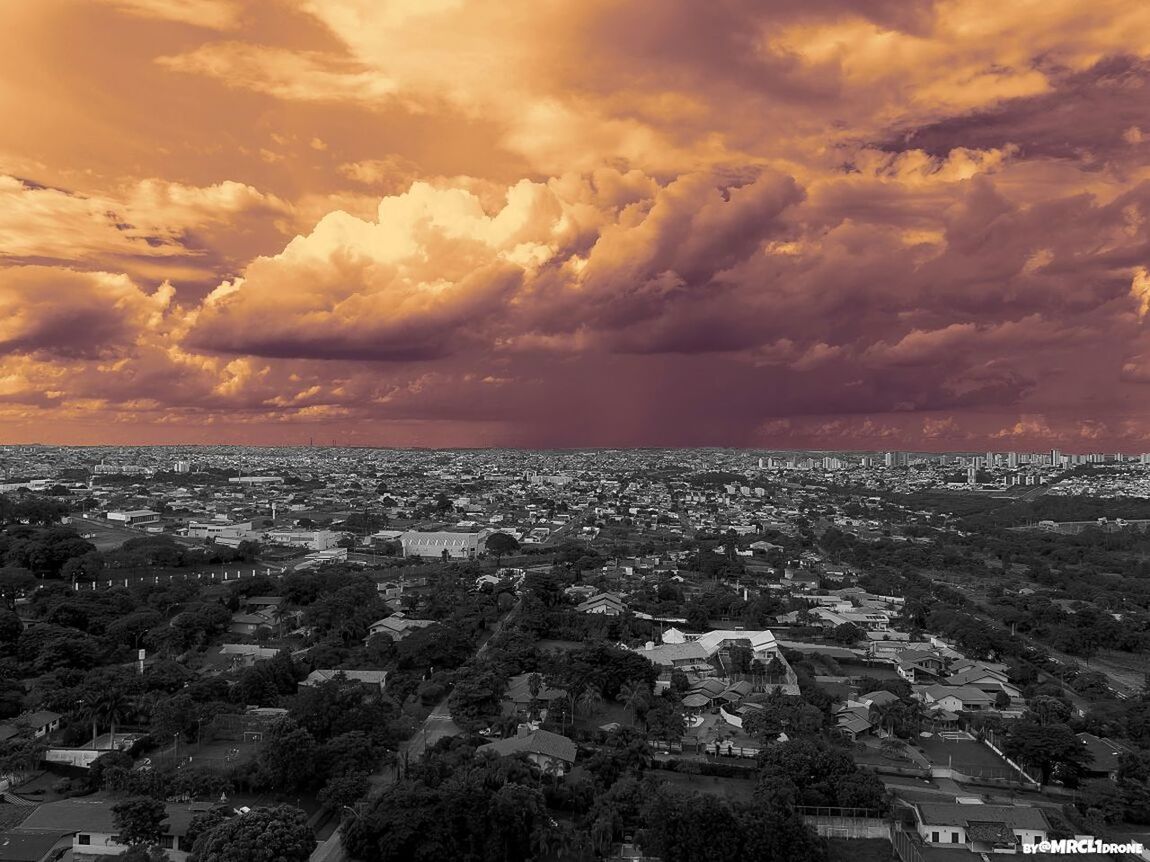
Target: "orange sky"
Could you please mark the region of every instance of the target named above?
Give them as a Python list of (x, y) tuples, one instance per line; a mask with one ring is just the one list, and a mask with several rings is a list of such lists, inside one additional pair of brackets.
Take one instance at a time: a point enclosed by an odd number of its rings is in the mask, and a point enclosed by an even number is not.
[(963, 449), (1150, 450), (1150, 220), (1150, 5), (1138, 0), (713, 0), (579, 0), (0, 0), (0, 340), (0, 442), (341, 442), (388, 445), (716, 445)]

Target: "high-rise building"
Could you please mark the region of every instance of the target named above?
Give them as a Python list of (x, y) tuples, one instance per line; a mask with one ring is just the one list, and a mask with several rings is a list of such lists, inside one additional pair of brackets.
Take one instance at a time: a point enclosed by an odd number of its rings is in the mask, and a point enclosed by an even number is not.
[(1010, 469), (1017, 469), (1019, 465), (1019, 456), (1017, 452), (1009, 452), (1007, 455), (1007, 467)]
[(1050, 454), (1051, 464), (1056, 467), (1061, 465), (1062, 455), (1060, 451), (1056, 449), (1052, 449)]
[(978, 480), (978, 471), (977, 464), (973, 461), (968, 465), (967, 472), (967, 483), (972, 486), (976, 485)]

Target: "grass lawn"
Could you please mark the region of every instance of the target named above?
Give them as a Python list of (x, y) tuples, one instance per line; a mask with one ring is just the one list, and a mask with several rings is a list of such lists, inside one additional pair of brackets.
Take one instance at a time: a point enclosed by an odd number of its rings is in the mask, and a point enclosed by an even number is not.
[(962, 766), (973, 766), (1009, 770), (1009, 766), (1005, 761), (984, 744), (971, 740), (950, 741), (936, 735), (928, 738), (918, 736), (913, 742), (924, 751), (934, 765), (944, 767), (953, 764), (956, 769)]
[(887, 839), (855, 839), (831, 838), (827, 840), (830, 862), (888, 862), (895, 857), (892, 844)]
[(729, 800), (747, 802), (752, 801), (756, 781), (749, 779), (694, 775), (678, 772), (653, 769), (648, 772), (659, 780), (668, 783), (673, 789), (721, 796)]

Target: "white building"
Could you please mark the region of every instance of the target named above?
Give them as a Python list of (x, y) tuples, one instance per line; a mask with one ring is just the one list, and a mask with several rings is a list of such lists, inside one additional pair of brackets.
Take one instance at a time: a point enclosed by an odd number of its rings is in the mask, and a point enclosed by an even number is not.
[(473, 559), (477, 557), (487, 533), (456, 532), (442, 531), (428, 532), (408, 531), (399, 536), (403, 551), (403, 556), (439, 559), (446, 557), (452, 559)]
[(130, 511), (109, 511), (106, 516), (107, 520), (112, 521), (120, 522), (130, 526), (137, 526), (159, 522), (159, 514), (151, 510), (132, 510)]
[(186, 534), (189, 538), (214, 539), (242, 539), (251, 536), (253, 532), (251, 522), (235, 523), (224, 521), (212, 521), (208, 522), (190, 522), (186, 529)]
[(270, 542), (277, 544), (307, 548), (312, 550), (321, 551), (335, 548), (340, 538), (340, 533), (328, 530), (273, 530), (266, 533), (265, 538)]

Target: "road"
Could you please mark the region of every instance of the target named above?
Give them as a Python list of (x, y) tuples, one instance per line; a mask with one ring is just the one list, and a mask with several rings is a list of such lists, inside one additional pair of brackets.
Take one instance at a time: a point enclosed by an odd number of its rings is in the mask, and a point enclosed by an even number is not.
[[(453, 721), (448, 706), (449, 694), (430, 713), (413, 736), (399, 745), (394, 763), (390, 760), (381, 764), (370, 780), (373, 787), (379, 788), (395, 781), (397, 777), (397, 766), (418, 761), (427, 749), (433, 746), (441, 739), (459, 734), (462, 730)], [(320, 843), (310, 857), (309, 862), (347, 862), (350, 858), (342, 846), (342, 824), (324, 841)], [(519, 610), (521, 600), (517, 600), (514, 606), (480, 642), (474, 656), (479, 659), (485, 652), (491, 640), (501, 632), (506, 624)]]

